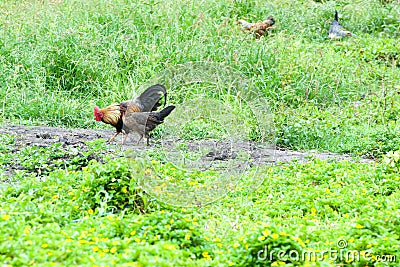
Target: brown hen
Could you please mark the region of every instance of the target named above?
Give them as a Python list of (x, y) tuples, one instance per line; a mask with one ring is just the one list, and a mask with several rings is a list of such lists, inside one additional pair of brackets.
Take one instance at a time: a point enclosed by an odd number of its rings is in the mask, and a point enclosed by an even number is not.
[(175, 106), (169, 106), (165, 108), (159, 112), (136, 112), (122, 103), (120, 109), (121, 107), (123, 126), (122, 130), (124, 135), (122, 144), (125, 144), (127, 138), (129, 133), (133, 131), (139, 134), (140, 136), (138, 143), (145, 137), (147, 140), (146, 144), (149, 145), (149, 133), (155, 129), (158, 125), (164, 123), (164, 118), (168, 116), (175, 108)]
[(270, 16), (267, 19), (261, 22), (261, 21), (254, 23), (247, 22), (246, 20), (239, 20), (238, 23), (242, 25), (244, 29), (255, 34), (256, 37), (258, 38), (267, 33), (275, 23), (274, 17)]

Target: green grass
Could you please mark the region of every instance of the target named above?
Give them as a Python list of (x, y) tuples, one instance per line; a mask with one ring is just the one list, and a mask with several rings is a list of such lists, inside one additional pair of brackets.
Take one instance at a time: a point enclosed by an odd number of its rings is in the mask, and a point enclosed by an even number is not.
[[(253, 83), (260, 96), (267, 102), (274, 119), (279, 145), (291, 148), (312, 149), (368, 154), (362, 149), (350, 147), (343, 149), (330, 139), (331, 131), (316, 130), (318, 139), (302, 117), (311, 115), (309, 107), (317, 106), (321, 113), (314, 116), (321, 117), (326, 112), (330, 113), (328, 120), (337, 120), (341, 122), (334, 128), (342, 133), (341, 140), (352, 142), (354, 130), (363, 138), (376, 142), (380, 141), (367, 129), (387, 127), (387, 134), (397, 128), (399, 61), (399, 56), (397, 44), (399, 19), (397, 13), (400, 8), (396, 2), (363, 1), (351, 3), (340, 1), (315, 2), (311, 1), (273, 1), (267, 4), (256, 1), (239, 1), (219, 2), (205, 1), (149, 2), (104, 1), (98, 2), (86, 1), (46, 2), (28, 1), (20, 3), (6, 1), (1, 4), (3, 25), (0, 64), (0, 96), (4, 99), (0, 115), (0, 120), (4, 122), (90, 128), (104, 126), (95, 124), (92, 115), (93, 105), (104, 105), (133, 97), (135, 92), (150, 79), (154, 80), (171, 67), (195, 61), (208, 61), (231, 67)], [(269, 36), (258, 41), (240, 31), (235, 21), (239, 18), (259, 20), (271, 13), (277, 19), (276, 28)], [(348, 29), (354, 32), (356, 36), (339, 42), (328, 41), (326, 32), (335, 9), (339, 10), (341, 23)], [(177, 104), (196, 94), (197, 88), (205, 88), (203, 83), (186, 88), (181, 80), (176, 83), (171, 82), (171, 102)], [(347, 122), (348, 116), (355, 116), (342, 111), (351, 109), (355, 102), (370, 91), (377, 94), (376, 99), (360, 101), (368, 110), (360, 110), (360, 116)], [(304, 133), (307, 145), (301, 147), (294, 141), (288, 141), (287, 135), (296, 135), (298, 130), (293, 124), (297, 124)], [(237, 110), (228, 91), (219, 96)], [(201, 76), (210, 71), (201, 66), (194, 70)], [(201, 92), (213, 97), (212, 88)], [(248, 138), (255, 138), (249, 133)]]
[[(202, 140), (206, 138), (269, 141), (286, 148), (346, 153), (380, 159), (388, 152), (400, 150), (398, 113), (400, 109), (399, 1), (210, 1), (105, 1), (6, 1), (1, 2), (0, 26), (0, 123), (106, 129), (111, 127), (94, 121), (92, 108), (131, 98), (148, 84), (161, 82), (167, 85), (170, 103), (178, 107), (154, 134), (182, 138), (182, 152), (187, 140)], [(260, 266), (285, 263), (289, 266), (335, 266), (339, 264), (357, 266), (397, 266), (399, 259), (399, 179), (398, 154), (391, 152), (381, 163), (367, 164), (313, 160), (308, 163), (294, 163), (248, 170), (230, 178), (233, 186), (226, 196), (222, 193), (212, 205), (204, 206), (209, 201), (201, 199), (195, 206), (181, 208), (155, 199), (156, 194), (143, 191), (143, 180), (155, 176), (147, 186), (157, 189), (166, 180), (171, 188), (208, 189), (211, 182), (203, 177), (220, 175), (213, 170), (188, 171), (164, 162), (169, 159), (159, 151), (148, 155), (148, 161), (127, 160), (118, 150), (105, 157), (102, 152), (111, 148), (100, 141), (89, 144), (85, 150), (63, 148), (60, 143), (47, 148), (33, 147), (15, 148), (15, 136), (4, 135), (0, 141), (0, 171), (6, 171), (11, 166), (20, 168), (0, 186), (0, 260), (5, 265), (107, 266)], [(339, 239), (347, 242), (346, 250), (368, 251), (375, 255), (396, 255), (397, 263), (377, 263), (377, 258), (362, 262), (300, 260), (260, 261), (256, 255), (261, 249), (323, 251), (336, 248)], [(236, 23), (238, 19), (261, 20), (273, 13), (277, 23), (268, 36), (258, 40), (242, 32)], [(339, 10), (341, 24), (355, 34), (352, 38), (331, 42), (326, 35), (335, 10)], [(199, 197), (208, 197), (206, 189)], [(188, 159), (197, 155), (185, 154)]]

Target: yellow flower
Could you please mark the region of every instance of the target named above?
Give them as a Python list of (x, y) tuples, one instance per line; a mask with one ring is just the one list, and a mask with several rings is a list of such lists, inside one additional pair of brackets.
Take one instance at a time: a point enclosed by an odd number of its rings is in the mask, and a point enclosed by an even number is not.
[(116, 246), (115, 248), (114, 246), (112, 249), (111, 247), (110, 253), (115, 253), (117, 250)]
[(136, 234), (136, 231), (134, 230), (132, 231), (131, 231), (130, 235), (132, 235), (132, 236)]
[(278, 239), (279, 237), (279, 235), (275, 233), (273, 234), (272, 235), (273, 240), (274, 239)]
[(204, 251), (206, 252), (202, 252), (202, 256), (207, 259), (210, 259), (211, 257), (208, 252)]
[(311, 215), (314, 216), (315, 216), (317, 211), (316, 210), (314, 207), (312, 208), (311, 209)]
[(326, 188), (325, 191), (326, 194), (330, 194), (331, 192), (329, 188)]
[(46, 243), (45, 243), (40, 246), (43, 248), (47, 248), (49, 245)]
[(94, 252), (95, 252), (99, 251), (99, 247), (95, 246), (92, 248)]
[(24, 229), (24, 233), (27, 234), (31, 233), (30, 232), (31, 226), (26, 226)]
[(265, 240), (265, 236), (264, 235), (257, 238), (259, 239), (257, 240), (261, 241)]
[(271, 232), (267, 229), (263, 231), (262, 232), (265, 237), (269, 236)]
[(59, 197), (56, 195), (55, 195), (51, 197), (53, 198), (51, 199), (55, 200)]
[(89, 208), (88, 212), (91, 216), (94, 212), (92, 208)]
[(104, 254), (105, 253), (109, 252), (109, 250), (110, 249), (106, 248), (104, 249), (103, 250)]
[(219, 247), (222, 247), (222, 243), (217, 243), (218, 248)]
[(170, 250), (175, 250), (176, 249), (174, 245), (172, 244), (165, 244), (164, 243), (163, 248)]
[(363, 226), (357, 223), (355, 227), (355, 228), (360, 229), (365, 228)]
[(274, 262), (270, 265), (273, 266), (285, 265), (285, 263), (280, 261), (279, 261), (275, 261), (277, 262)]
[(232, 262), (228, 261), (227, 264), (228, 262), (228, 266), (233, 266), (235, 264)]
[(302, 247), (303, 247), (307, 246), (305, 244), (300, 238), (296, 237), (292, 237), (291, 239), (296, 241), (299, 242)]
[(190, 240), (190, 235), (186, 234), (185, 237), (186, 240)]
[(4, 220), (8, 220), (12, 217), (10, 215), (6, 214), (2, 216), (2, 219)]
[(234, 248), (238, 248), (239, 247), (239, 243), (235, 243), (233, 246)]
[(352, 243), (356, 240), (354, 238), (350, 238), (348, 241), (350, 243)]

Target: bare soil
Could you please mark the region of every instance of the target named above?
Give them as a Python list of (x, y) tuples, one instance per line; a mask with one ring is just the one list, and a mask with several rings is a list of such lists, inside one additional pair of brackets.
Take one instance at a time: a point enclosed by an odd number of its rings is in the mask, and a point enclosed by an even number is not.
[[(180, 143), (185, 143), (188, 150), (197, 150), (199, 146), (208, 148), (208, 153), (203, 156), (201, 160), (207, 160), (214, 161), (219, 160), (234, 159), (241, 152), (247, 153), (254, 164), (263, 164), (285, 162), (289, 162), (295, 160), (303, 162), (315, 157), (325, 160), (350, 160), (355, 161), (355, 159), (348, 155), (340, 155), (332, 153), (308, 152), (292, 151), (248, 141), (221, 142), (210, 140), (193, 140), (189, 141), (185, 140), (155, 139), (151, 139), (151, 147), (146, 147), (144, 143), (137, 144), (134, 138), (128, 138), (126, 145), (121, 147), (124, 150), (132, 148), (136, 151), (143, 150), (153, 149), (161, 144), (164, 148), (173, 147)], [(61, 142), (63, 147), (70, 146), (84, 149), (86, 141), (92, 141), (101, 138), (108, 140), (114, 133), (113, 129), (108, 130), (86, 129), (72, 129), (52, 127), (34, 126), (6, 125), (0, 129), (0, 134), (14, 135), (14, 143), (16, 147), (31, 146), (47, 147), (54, 143)], [(110, 147), (119, 147), (122, 137), (120, 134), (114, 141), (115, 146)], [(369, 159), (360, 159), (356, 161), (364, 163), (374, 162)]]

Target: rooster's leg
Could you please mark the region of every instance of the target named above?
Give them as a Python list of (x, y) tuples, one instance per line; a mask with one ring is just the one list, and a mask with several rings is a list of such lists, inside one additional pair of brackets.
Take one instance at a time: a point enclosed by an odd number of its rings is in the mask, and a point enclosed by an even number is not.
[(126, 133), (123, 138), (122, 143), (123, 146), (126, 142), (126, 140), (128, 136), (128, 134)]
[(143, 138), (142, 134), (140, 138), (137, 142), (137, 146)]
[(108, 143), (109, 143), (113, 142), (115, 138), (120, 132), (116, 132), (109, 140)]

